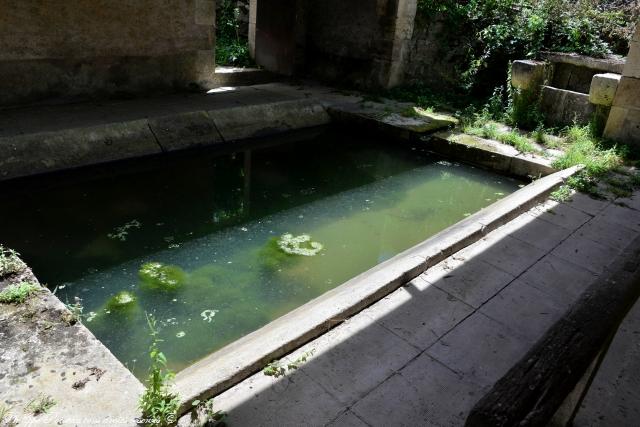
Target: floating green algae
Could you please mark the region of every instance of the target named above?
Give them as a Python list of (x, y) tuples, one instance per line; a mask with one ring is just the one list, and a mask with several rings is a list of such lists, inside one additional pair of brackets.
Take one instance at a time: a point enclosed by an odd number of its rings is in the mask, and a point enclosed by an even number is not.
[(128, 291), (121, 291), (109, 299), (106, 305), (107, 310), (119, 310), (128, 309), (132, 308), (137, 305), (137, 299), (134, 294)]
[(323, 245), (318, 242), (312, 241), (310, 236), (306, 234), (295, 236), (289, 233), (285, 233), (277, 240), (277, 244), (280, 250), (290, 255), (311, 256), (315, 256), (323, 249)]
[(171, 265), (166, 265), (156, 262), (144, 263), (138, 273), (140, 278), (144, 284), (151, 288), (167, 290), (175, 290), (181, 287), (185, 282), (187, 278), (187, 274), (179, 267)]
[(299, 257), (309, 257), (317, 255), (324, 248), (321, 243), (312, 241), (308, 234), (303, 234), (295, 236), (290, 233), (286, 233), (278, 238), (274, 237), (268, 240), (267, 242), (259, 252), (259, 258), (263, 267), (270, 271), (276, 271)]

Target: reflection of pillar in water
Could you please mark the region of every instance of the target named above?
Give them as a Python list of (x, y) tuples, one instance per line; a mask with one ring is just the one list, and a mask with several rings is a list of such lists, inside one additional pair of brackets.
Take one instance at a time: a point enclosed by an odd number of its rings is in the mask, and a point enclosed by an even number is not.
[(251, 188), (251, 150), (244, 150), (244, 181), (243, 204), (243, 215), (248, 217), (250, 210)]

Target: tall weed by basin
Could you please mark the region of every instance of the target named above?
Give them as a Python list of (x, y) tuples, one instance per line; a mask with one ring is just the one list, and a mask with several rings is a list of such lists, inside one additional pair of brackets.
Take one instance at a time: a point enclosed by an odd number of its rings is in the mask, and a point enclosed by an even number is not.
[(167, 368), (167, 360), (164, 354), (159, 350), (159, 344), (163, 341), (158, 337), (159, 332), (155, 318), (150, 315), (146, 315), (152, 341), (149, 351), (149, 356), (152, 362), (149, 370), (149, 374), (145, 391), (141, 396), (139, 400), (139, 407), (142, 412), (143, 418), (147, 420), (153, 420), (151, 425), (163, 426), (167, 426), (171, 425), (177, 421), (177, 412), (180, 405), (180, 400), (178, 395), (171, 391), (170, 382), (175, 378), (175, 373)]

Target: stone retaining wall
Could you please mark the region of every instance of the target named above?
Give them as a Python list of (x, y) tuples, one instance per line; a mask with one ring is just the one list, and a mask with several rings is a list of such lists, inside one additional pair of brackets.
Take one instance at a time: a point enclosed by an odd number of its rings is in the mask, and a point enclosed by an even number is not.
[(15, 104), (40, 100), (47, 97), (73, 97), (81, 95), (92, 95), (150, 92), (207, 83), (214, 73), (215, 17), (215, 0), (171, 0), (160, 2), (152, 0), (19, 0), (0, 0), (0, 105)]

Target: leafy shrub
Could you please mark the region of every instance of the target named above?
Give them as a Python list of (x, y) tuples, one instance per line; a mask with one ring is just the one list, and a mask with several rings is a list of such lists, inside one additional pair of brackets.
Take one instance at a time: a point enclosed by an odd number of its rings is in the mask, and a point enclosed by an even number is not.
[(216, 64), (242, 67), (254, 65), (253, 61), (250, 56), (248, 45), (248, 40), (240, 35), (239, 30), (239, 20), (240, 10), (236, 0), (222, 0), (217, 10), (216, 25)]
[(461, 82), (464, 88), (470, 89), (485, 81), (497, 82), (504, 79), (500, 75), (510, 60), (536, 57), (543, 51), (571, 52), (600, 57), (610, 53), (627, 54), (629, 40), (640, 10), (637, 2), (618, 0), (472, 0), (465, 1), (445, 0), (418, 0), (418, 11), (424, 17), (445, 20), (451, 37), (460, 38), (460, 34), (467, 34), (463, 41), (466, 58), (461, 74)]

